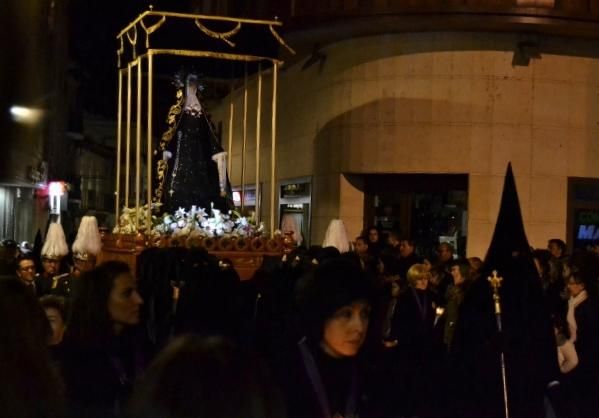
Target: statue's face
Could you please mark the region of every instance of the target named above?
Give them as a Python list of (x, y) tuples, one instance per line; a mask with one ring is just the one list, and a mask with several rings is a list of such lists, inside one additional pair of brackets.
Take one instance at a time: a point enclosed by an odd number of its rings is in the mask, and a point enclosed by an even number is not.
[(198, 85), (198, 81), (196, 77), (194, 76), (188, 76), (187, 79), (187, 84), (188, 88), (197, 89)]

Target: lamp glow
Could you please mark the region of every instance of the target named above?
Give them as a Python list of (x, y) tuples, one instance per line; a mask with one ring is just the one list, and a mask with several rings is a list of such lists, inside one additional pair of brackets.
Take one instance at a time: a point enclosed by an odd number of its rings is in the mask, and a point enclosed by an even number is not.
[(13, 120), (18, 123), (29, 124), (34, 124), (38, 123), (41, 119), (44, 113), (42, 109), (33, 108), (22, 106), (12, 105), (9, 110)]

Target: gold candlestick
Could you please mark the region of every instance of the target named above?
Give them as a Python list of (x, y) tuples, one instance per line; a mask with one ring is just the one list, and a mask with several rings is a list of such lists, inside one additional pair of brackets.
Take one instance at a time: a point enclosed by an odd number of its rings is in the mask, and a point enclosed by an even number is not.
[[(493, 269), (492, 275), (487, 278), (493, 290), (494, 307), (497, 327), (500, 334), (502, 331), (502, 322), (501, 315), (502, 311), (499, 290), (502, 284), (503, 278), (499, 276), (497, 271)], [(504, 410), (505, 418), (509, 418), (508, 396), (507, 389), (506, 368), (503, 348), (500, 354), (503, 391), (504, 405)]]

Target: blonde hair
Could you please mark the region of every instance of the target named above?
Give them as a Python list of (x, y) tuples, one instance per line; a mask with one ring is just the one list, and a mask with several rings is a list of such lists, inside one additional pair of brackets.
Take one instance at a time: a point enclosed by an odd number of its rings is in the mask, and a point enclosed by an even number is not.
[(427, 269), (426, 265), (422, 264), (414, 264), (408, 269), (407, 274), (407, 280), (410, 286), (414, 287), (417, 282), (426, 278), (427, 280), (430, 276), (430, 272)]

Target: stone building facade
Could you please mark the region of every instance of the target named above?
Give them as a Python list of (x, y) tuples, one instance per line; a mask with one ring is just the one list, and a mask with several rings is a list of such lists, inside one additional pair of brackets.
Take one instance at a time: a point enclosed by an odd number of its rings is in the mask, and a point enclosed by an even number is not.
[[(281, 180), (312, 176), (312, 243), (320, 243), (331, 218), (343, 218), (352, 238), (366, 226), (364, 176), (375, 174), (457, 174), (467, 175), (467, 255), (484, 257), (495, 223), (506, 165), (511, 160), (515, 174), (526, 228), (531, 245), (544, 248), (548, 239), (559, 238), (569, 241), (574, 233), (569, 218), (569, 182), (577, 178), (599, 179), (599, 47), (596, 41), (584, 39), (576, 34), (557, 35), (545, 30), (524, 33), (506, 26), (500, 31), (483, 30), (485, 16), (481, 16), (480, 30), (411, 31), (374, 33), (321, 42), (317, 52), (327, 58), (315, 65), (305, 66), (310, 53), (305, 53), (279, 71), (277, 137), (277, 178)], [(270, 144), (270, 90), (263, 88), (262, 161), (263, 202), (269, 202)], [(255, 120), (250, 119), (248, 125), (246, 177), (253, 179)], [(234, 126), (233, 168), (241, 165), (241, 126), (239, 122)], [(228, 103), (213, 111), (213, 119), (224, 124), (223, 138), (227, 138)], [(256, 78), (254, 74), (249, 81), (249, 105), (256, 103)], [(238, 90), (231, 95), (237, 111), (243, 108), (243, 91)], [(232, 184), (240, 184), (240, 172), (233, 170)], [(270, 86), (271, 72), (266, 71), (263, 85)], [(268, 216), (267, 205), (263, 204), (263, 216)], [(311, 40), (318, 39), (318, 31), (313, 31)], [(289, 35), (301, 44), (301, 36)]]

